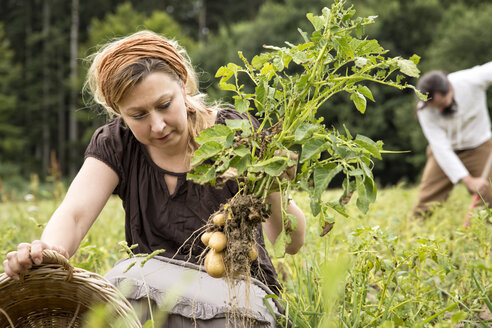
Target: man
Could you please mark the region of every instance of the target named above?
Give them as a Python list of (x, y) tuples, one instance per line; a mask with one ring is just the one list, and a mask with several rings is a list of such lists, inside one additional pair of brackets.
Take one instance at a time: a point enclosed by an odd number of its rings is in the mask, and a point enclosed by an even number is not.
[(423, 93), (428, 95), (428, 101), (419, 101), (417, 105), (417, 116), (423, 132), (429, 143), (427, 150), (427, 159), (418, 194), (418, 202), (415, 206), (413, 211), (416, 216), (420, 216), (426, 213), (431, 207), (432, 203), (441, 202), (445, 200), (456, 183), (462, 182), (471, 193), (479, 193), (488, 204), (492, 204), (492, 190), (489, 183), (492, 175), (485, 179), (480, 177), (492, 149), (491, 126), (486, 100), (487, 87), (492, 83), (492, 61), (486, 64), (448, 74), (441, 71), (432, 71), (423, 75), (417, 84), (417, 88)]

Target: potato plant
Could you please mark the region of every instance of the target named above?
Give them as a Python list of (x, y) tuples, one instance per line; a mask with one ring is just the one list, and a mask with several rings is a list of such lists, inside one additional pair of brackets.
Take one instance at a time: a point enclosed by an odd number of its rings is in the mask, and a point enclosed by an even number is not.
[[(285, 212), (289, 193), (295, 189), (309, 192), (311, 210), (327, 233), (333, 223), (335, 212), (347, 216), (344, 206), (355, 190), (357, 194), (356, 206), (365, 213), (376, 197), (376, 186), (372, 174), (373, 158), (381, 159), (383, 143), (359, 134), (354, 137), (346, 130), (341, 132), (329, 127), (317, 113), (319, 108), (337, 94), (346, 94), (361, 114), (366, 111), (367, 99), (375, 101), (368, 85), (377, 83), (400, 89), (412, 88), (422, 97), (414, 87), (404, 82), (404, 76), (417, 77), (419, 57), (415, 55), (408, 59), (387, 56), (387, 51), (376, 41), (363, 36), (364, 26), (374, 22), (375, 17), (356, 17), (353, 7), (346, 8), (343, 0), (337, 0), (328, 8), (324, 8), (321, 15), (306, 14), (313, 27), (311, 34), (299, 29), (304, 42), (297, 45), (287, 42), (285, 47), (264, 46), (268, 51), (255, 56), (250, 61), (238, 52), (243, 66), (231, 63), (218, 69), (216, 77), (220, 78), (219, 88), (234, 92), (235, 107), (238, 112), (246, 114), (249, 119), (227, 121), (225, 125), (217, 125), (203, 131), (196, 140), (199, 146), (192, 159), (193, 170), (187, 177), (201, 184), (207, 183), (220, 187), (226, 180), (233, 179), (239, 183), (239, 193), (212, 218), (221, 215), (226, 218), (223, 226), (215, 225), (211, 220), (207, 226), (207, 232), (220, 231), (226, 234), (227, 244), (223, 257), (228, 275), (238, 273), (238, 269), (230, 267), (241, 261), (239, 273), (248, 273), (248, 254), (254, 244), (254, 226), (268, 218), (268, 208), (265, 204), (266, 197), (273, 192), (280, 192), (284, 200), (283, 206), (284, 228), (275, 245), (275, 252), (281, 255), (289, 238), (289, 231), (297, 226), (296, 219)], [(335, 176), (343, 177), (342, 190), (337, 200), (323, 201), (321, 196)], [(297, 173), (294, 179), (284, 179), (286, 168), (297, 164)], [(238, 237), (243, 248), (231, 248), (232, 242), (238, 243)], [(255, 127), (253, 117), (257, 118), (261, 125)], [(298, 160), (293, 159), (293, 152), (298, 153)], [(238, 229), (243, 232), (234, 234)]]

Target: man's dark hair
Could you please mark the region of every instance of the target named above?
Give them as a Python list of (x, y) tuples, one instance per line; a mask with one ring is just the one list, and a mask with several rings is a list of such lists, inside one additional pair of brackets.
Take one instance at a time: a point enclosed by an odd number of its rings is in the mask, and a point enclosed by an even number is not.
[(428, 98), (433, 98), (436, 93), (440, 93), (445, 96), (450, 90), (450, 83), (445, 72), (441, 71), (432, 71), (423, 75), (418, 82), (416, 88), (424, 94), (428, 94)]
[[(427, 102), (434, 98), (435, 93), (442, 93), (440, 94), (445, 95), (450, 91), (451, 85), (447, 77), (447, 73), (443, 71), (435, 70), (436, 71), (431, 71), (423, 75), (419, 80), (416, 87), (418, 90), (424, 94), (427, 94), (428, 98)], [(447, 115), (453, 114), (456, 110), (456, 103), (453, 98), (452, 103), (447, 107), (443, 109), (442, 114)], [(425, 107), (425, 103), (422, 101), (418, 101), (416, 108), (416, 111)]]

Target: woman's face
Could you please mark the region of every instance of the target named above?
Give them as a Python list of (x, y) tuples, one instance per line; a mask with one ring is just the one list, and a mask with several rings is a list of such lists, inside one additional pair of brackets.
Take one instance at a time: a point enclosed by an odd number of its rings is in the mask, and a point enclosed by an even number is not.
[(185, 102), (185, 91), (181, 83), (168, 74), (161, 72), (155, 72), (149, 74), (139, 83), (125, 93), (118, 104), (119, 109), (122, 117), (138, 141), (145, 145), (149, 152), (156, 151), (163, 151), (167, 154), (178, 154), (186, 151), (186, 146), (188, 142), (187, 113)]

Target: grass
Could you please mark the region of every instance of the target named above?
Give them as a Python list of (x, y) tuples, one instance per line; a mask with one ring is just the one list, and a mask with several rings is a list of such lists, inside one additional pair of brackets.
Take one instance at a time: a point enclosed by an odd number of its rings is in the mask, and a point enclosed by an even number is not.
[[(490, 301), (492, 294), (491, 256), (492, 246), (492, 225), (486, 223), (488, 213), (484, 210), (476, 210), (472, 218), (473, 222), (469, 229), (465, 229), (462, 224), (468, 211), (471, 198), (462, 185), (455, 189), (447, 202), (437, 209), (433, 215), (425, 221), (412, 218), (410, 214), (416, 195), (417, 189), (398, 186), (380, 191), (376, 203), (372, 205), (367, 215), (363, 215), (350, 206), (351, 218), (338, 217), (334, 229), (324, 238), (317, 237), (321, 228), (311, 219), (305, 247), (296, 256), (273, 260), (280, 269), (287, 288), (284, 304), (291, 309), (297, 325), (301, 327), (453, 327), (459, 325), (471, 327), (492, 327)], [(299, 194), (296, 198), (298, 205), (309, 204), (307, 195)], [(309, 208), (302, 208), (307, 213)]]
[[(416, 188), (401, 185), (379, 191), (377, 200), (365, 216), (357, 211), (352, 200), (348, 207), (350, 218), (337, 217), (333, 230), (327, 236), (319, 237), (321, 229), (317, 219), (310, 216), (308, 195), (299, 192), (293, 197), (307, 215), (308, 225), (305, 245), (297, 255), (272, 259), (286, 289), (281, 300), (294, 327), (492, 327), (492, 225), (487, 223), (488, 210), (474, 210), (471, 227), (466, 230), (462, 224), (469, 209), (471, 197), (461, 185), (457, 186), (446, 203), (441, 206), (426, 221), (413, 219), (409, 213), (416, 197)], [(124, 215), (120, 200), (112, 197), (71, 261), (74, 265), (104, 275), (123, 254), (119, 242), (124, 240)], [(41, 201), (33, 200), (0, 202), (0, 222), (2, 229), (0, 248), (3, 257), (19, 243), (39, 238), (45, 223), (60, 201), (60, 194), (54, 193), (51, 199)], [(338, 191), (329, 191), (324, 195), (328, 199), (336, 197)]]

